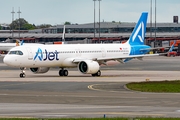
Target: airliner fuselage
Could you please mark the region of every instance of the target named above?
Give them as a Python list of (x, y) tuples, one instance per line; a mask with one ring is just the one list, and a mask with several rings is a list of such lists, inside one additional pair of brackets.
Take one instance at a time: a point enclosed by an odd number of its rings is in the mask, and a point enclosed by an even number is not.
[[(85, 44), (81, 44), (73, 45), (66, 44), (64, 45), (53, 45), (33, 46), (19, 46), (12, 49), (11, 50), (4, 60), (5, 61), (7, 61), (7, 59), (11, 59), (10, 60), (14, 59), (15, 60), (8, 63), (8, 64), (15, 67), (66, 67), (72, 67), (77, 66), (76, 62), (77, 60), (81, 60), (88, 59), (92, 59), (96, 60), (98, 58), (100, 61), (102, 58), (102, 61), (107, 59), (108, 60), (113, 60), (114, 56), (128, 57), (130, 55), (144, 54), (148, 52), (149, 51), (145, 51), (139, 52), (139, 50), (127, 44), (89, 44), (83, 45)], [(21, 51), (22, 53), (21, 55), (17, 54), (14, 54), (18, 51)], [(149, 46), (144, 46), (144, 48), (149, 48)], [(76, 61), (74, 61), (72, 60), (76, 60)], [(16, 64), (13, 63), (15, 62)]]

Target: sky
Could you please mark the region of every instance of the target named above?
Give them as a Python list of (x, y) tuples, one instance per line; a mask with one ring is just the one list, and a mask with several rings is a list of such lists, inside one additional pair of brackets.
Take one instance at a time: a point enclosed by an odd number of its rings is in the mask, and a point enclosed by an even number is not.
[[(31, 24), (39, 25), (41, 24), (45, 24), (58, 25), (63, 24), (67, 21), (73, 24), (79, 23), (77, 24), (94, 23), (94, 0), (0, 0), (0, 23), (6, 23), (8, 24), (12, 22), (12, 14), (11, 14), (13, 7), (15, 12), (14, 19), (19, 19), (18, 13), (19, 7), (21, 12), (20, 17), (23, 18)], [(100, 5), (100, 19), (101, 21), (110, 22), (114, 21), (119, 22), (137, 22), (142, 12), (148, 12), (149, 14), (148, 22), (150, 22), (150, 0), (101, 0)], [(180, 0), (156, 0), (156, 18), (156, 22), (165, 23), (173, 23), (173, 16), (180, 16), (180, 9), (179, 11), (180, 4)], [(95, 1), (95, 14), (96, 22), (99, 22), (99, 1)], [(155, 22), (155, 0), (152, 0), (152, 22)]]

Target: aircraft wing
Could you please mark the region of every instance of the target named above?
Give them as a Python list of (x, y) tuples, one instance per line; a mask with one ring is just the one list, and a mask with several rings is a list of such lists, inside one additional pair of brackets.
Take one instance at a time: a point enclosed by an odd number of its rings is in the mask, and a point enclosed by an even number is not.
[(118, 57), (109, 57), (111, 58), (104, 57), (95, 59), (98, 61), (105, 60), (109, 61), (107, 60), (113, 60), (126, 59), (135, 59), (133, 58), (142, 59), (144, 57), (149, 57), (156, 56), (160, 56), (160, 54), (145, 54), (141, 55), (133, 55), (121, 57), (116, 56)]
[[(127, 56), (121, 57), (123, 56), (119, 57), (118, 56), (116, 57), (109, 57), (95, 58), (94, 58), (90, 60), (97, 61), (105, 61), (116, 60), (122, 63), (129, 61), (129, 60), (137, 58), (137, 59), (142, 60), (143, 57), (160, 56), (162, 54), (144, 54), (142, 55), (133, 55)], [(72, 62), (74, 63), (78, 63), (84, 60), (88, 60), (87, 59), (79, 58), (75, 58), (75, 60), (74, 58)]]

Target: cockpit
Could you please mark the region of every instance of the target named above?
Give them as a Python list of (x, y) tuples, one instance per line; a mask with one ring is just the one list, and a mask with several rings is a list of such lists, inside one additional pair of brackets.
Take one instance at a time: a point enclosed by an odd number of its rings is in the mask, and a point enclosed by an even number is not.
[(23, 55), (23, 52), (18, 50), (13, 50), (15, 51), (9, 51), (9, 53), (7, 54), (12, 55)]

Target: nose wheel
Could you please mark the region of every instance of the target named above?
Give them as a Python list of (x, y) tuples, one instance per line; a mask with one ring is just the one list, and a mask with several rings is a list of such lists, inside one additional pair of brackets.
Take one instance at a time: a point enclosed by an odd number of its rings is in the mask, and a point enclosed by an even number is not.
[(19, 76), (21, 77), (19, 78), (25, 78), (26, 76), (25, 72), (25, 68), (23, 67), (24, 68), (20, 68), (21, 72)]
[(20, 78), (24, 78), (26, 76), (25, 73), (20, 73)]

